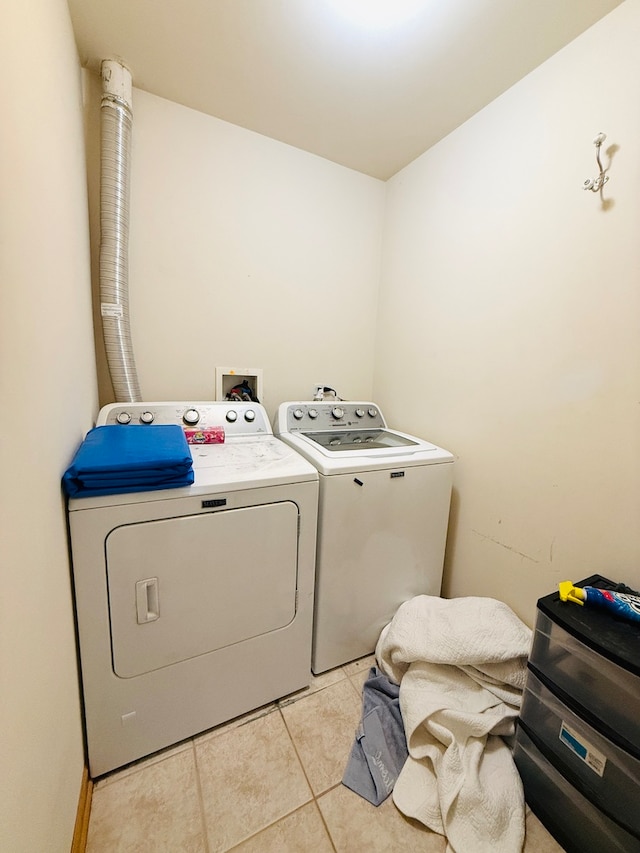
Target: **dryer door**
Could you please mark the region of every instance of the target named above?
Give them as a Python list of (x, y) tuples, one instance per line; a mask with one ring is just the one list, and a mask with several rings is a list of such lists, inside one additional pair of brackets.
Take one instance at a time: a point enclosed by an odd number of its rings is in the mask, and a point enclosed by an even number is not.
[(294, 619), (296, 609), (298, 507), (294, 502), (285, 502), (123, 525), (112, 530), (105, 541), (113, 663), (114, 674), (126, 678), (134, 677), (284, 627)]

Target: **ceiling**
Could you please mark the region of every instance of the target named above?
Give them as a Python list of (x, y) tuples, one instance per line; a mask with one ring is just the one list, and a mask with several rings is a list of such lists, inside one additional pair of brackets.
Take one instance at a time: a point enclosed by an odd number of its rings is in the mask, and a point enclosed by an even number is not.
[[(405, 20), (383, 27), (356, 21), (346, 13), (354, 1), (371, 8), (381, 1), (377, 0), (306, 0), (68, 0), (81, 63), (97, 73), (102, 59), (118, 59), (130, 69), (135, 87), (318, 155), (345, 166), (382, 179), (389, 178), (618, 5), (623, 0), (411, 0), (419, 5)], [(408, 0), (383, 0), (388, 8), (399, 10)]]

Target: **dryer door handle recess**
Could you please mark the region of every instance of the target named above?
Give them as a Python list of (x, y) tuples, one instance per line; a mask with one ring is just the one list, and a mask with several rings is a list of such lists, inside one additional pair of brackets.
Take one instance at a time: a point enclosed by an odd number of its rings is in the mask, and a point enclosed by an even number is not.
[(159, 608), (158, 577), (152, 577), (136, 582), (136, 598), (137, 620), (138, 624), (142, 624), (154, 621), (159, 618)]

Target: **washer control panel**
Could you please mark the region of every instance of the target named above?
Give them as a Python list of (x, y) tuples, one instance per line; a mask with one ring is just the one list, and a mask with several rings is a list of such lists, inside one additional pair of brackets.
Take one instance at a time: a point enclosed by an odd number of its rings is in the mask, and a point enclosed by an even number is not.
[(347, 429), (386, 429), (386, 423), (378, 406), (370, 402), (332, 401), (307, 401), (293, 402), (280, 407), (278, 418), (278, 432), (321, 431)]
[(95, 425), (148, 426), (154, 424), (175, 424), (191, 430), (196, 429), (202, 430), (222, 427), (228, 436), (273, 434), (266, 411), (262, 405), (251, 402), (142, 402), (109, 404), (101, 409)]

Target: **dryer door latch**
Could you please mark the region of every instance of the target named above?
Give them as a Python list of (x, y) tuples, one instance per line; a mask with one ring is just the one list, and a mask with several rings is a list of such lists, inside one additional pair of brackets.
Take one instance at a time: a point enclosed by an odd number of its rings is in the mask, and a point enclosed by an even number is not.
[(159, 608), (158, 577), (152, 577), (136, 582), (136, 600), (137, 620), (138, 624), (142, 624), (154, 621), (159, 618)]

